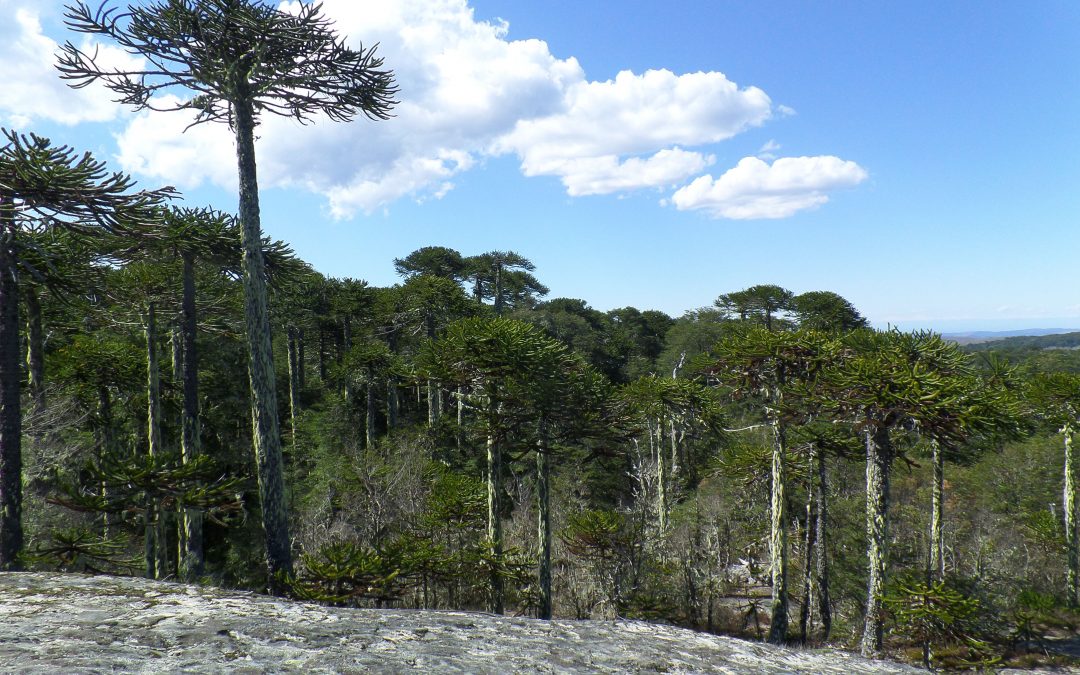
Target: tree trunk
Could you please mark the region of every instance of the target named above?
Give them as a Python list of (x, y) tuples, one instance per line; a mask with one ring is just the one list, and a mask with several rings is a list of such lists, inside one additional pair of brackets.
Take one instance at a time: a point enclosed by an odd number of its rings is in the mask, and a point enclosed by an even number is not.
[(296, 423), (299, 410), (300, 371), (299, 364), (299, 354), (297, 330), (294, 326), (288, 325), (287, 331), (288, 372), (289, 378), (290, 428), (294, 449), (296, 442)]
[(497, 263), (495, 270), (495, 281), (494, 312), (497, 317), (502, 315), (503, 311), (503, 295), (502, 272), (502, 265)]
[[(816, 516), (817, 504), (815, 500), (814, 477), (812, 472), (809, 479), (810, 484), (807, 496), (804, 547), (804, 566), (802, 604), (800, 610), (800, 643), (806, 645), (812, 621), (814, 567), (813, 552), (816, 546), (817, 522)], [(816, 464), (817, 449), (811, 443), (809, 453), (809, 462), (812, 467)]]
[(817, 469), (818, 477), (815, 496), (815, 501), (817, 505), (817, 521), (816, 525), (817, 543), (815, 550), (815, 569), (819, 619), (821, 623), (821, 639), (824, 643), (829, 639), (831, 632), (831, 606), (827, 543), (828, 505), (827, 501), (828, 495), (826, 458), (824, 452), (819, 452), (817, 458)]
[(1080, 584), (1080, 537), (1077, 530), (1077, 524), (1071, 426), (1067, 424), (1062, 431), (1065, 441), (1064, 478), (1063, 505), (1068, 560), (1067, 565), (1067, 583), (1066, 596), (1070, 607), (1076, 607), (1078, 603), (1078, 584)]
[(664, 458), (663, 433), (663, 421), (657, 418), (655, 430), (655, 440), (650, 437), (650, 445), (654, 452), (656, 465), (657, 487), (657, 514), (659, 531), (664, 534), (667, 530), (667, 521), (668, 507), (666, 467)]
[(537, 487), (538, 509), (538, 578), (540, 594), (540, 603), (538, 609), (538, 618), (549, 620), (552, 615), (552, 588), (551, 543), (550, 490), (550, 459), (548, 443), (543, 426), (541, 426), (537, 450)]
[(388, 432), (398, 426), (399, 406), (399, 401), (397, 380), (395, 376), (389, 376), (386, 381), (387, 395), (386, 404), (387, 426)]
[(503, 579), (497, 568), (501, 563), (503, 544), (501, 516), (502, 464), (501, 450), (495, 436), (497, 427), (497, 411), (493, 403), (489, 403), (489, 427), (487, 439), (487, 498), (488, 514), (487, 533), (492, 555), (496, 566), (491, 573), (491, 612), (497, 614), (503, 614)]
[[(153, 300), (147, 304), (144, 320), (144, 336), (146, 341), (147, 373), (147, 421), (148, 455), (152, 458), (160, 457), (163, 452), (161, 432), (160, 377), (157, 337), (156, 304)], [(167, 576), (163, 517), (156, 499), (148, 497), (146, 501), (145, 553), (146, 573), (147, 578), (161, 579)]]
[(784, 427), (779, 420), (772, 420), (773, 438), (771, 475), (770, 530), (770, 563), (772, 582), (771, 619), (768, 642), (774, 644), (783, 644), (786, 640), (788, 624), (787, 572), (788, 562), (786, 497), (785, 493), (786, 481), (786, 436)]
[(861, 647), (861, 652), (864, 656), (873, 657), (881, 654), (883, 647), (883, 624), (882, 601), (888, 561), (888, 515), (891, 459), (893, 454), (888, 429), (883, 426), (866, 430), (865, 437), (867, 457), (866, 462), (866, 508), (869, 568), (866, 609)]
[(941, 581), (944, 577), (944, 546), (943, 523), (943, 477), (944, 461), (940, 446), (936, 441), (931, 441), (932, 459), (932, 490), (930, 548), (928, 575), (928, 582)]
[(45, 376), (44, 359), (44, 342), (40, 301), (37, 290), (31, 286), (25, 293), (27, 316), (27, 357), (28, 387), (33, 405), (36, 410), (41, 410), (44, 406), (45, 401), (44, 380)]
[(15, 232), (13, 206), (5, 196), (0, 195), (0, 570), (14, 570), (20, 567), (18, 558), (23, 547), (22, 510), (21, 404), (20, 397), (19, 328), (17, 272), (14, 257)]
[[(196, 310), (195, 263), (193, 254), (188, 253), (183, 256), (183, 286), (181, 320), (181, 352), (183, 405), (181, 431), (181, 457), (184, 465), (194, 461), (201, 455), (200, 425), (198, 393), (198, 360), (196, 348), (197, 317)], [(204, 575), (205, 559), (203, 543), (203, 514), (199, 509), (185, 508), (182, 513), (181, 527), (183, 544), (182, 557), (178, 565), (182, 580), (192, 581)]]
[(373, 450), (375, 446), (375, 413), (376, 409), (375, 400), (375, 388), (372, 379), (372, 374), (369, 373), (365, 387), (366, 408), (365, 423), (365, 448), (368, 450)]
[(251, 98), (243, 98), (248, 86), (247, 82), (239, 82), (241, 100), (233, 105), (239, 180), (239, 209), (243, 254), (243, 277), (246, 325), (249, 344), (249, 372), (252, 401), (253, 438), (265, 540), (268, 577), (271, 593), (280, 591), (275, 578), (279, 573), (292, 573), (292, 560), (286, 506), (278, 412), (263, 253), (254, 141), (254, 118)]

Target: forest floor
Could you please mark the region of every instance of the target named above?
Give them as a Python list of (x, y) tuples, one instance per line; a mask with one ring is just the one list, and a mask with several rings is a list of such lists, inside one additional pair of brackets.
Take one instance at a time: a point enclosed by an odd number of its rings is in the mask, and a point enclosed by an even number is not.
[(905, 673), (918, 670), (898, 663), (866, 660), (839, 650), (799, 650), (634, 621), (546, 621), (450, 611), (341, 609), (275, 599), (255, 594), (129, 578), (48, 573), (0, 573), (0, 672), (39, 673), (135, 672), (152, 673), (181, 671), (247, 673), (281, 672), (576, 673)]

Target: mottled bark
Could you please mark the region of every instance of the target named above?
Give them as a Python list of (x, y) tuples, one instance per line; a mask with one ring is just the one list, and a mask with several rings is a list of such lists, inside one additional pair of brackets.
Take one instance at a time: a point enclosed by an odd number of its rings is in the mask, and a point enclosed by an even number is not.
[[(161, 430), (160, 377), (157, 336), (156, 303), (151, 301), (147, 304), (144, 319), (144, 335), (146, 343), (147, 373), (147, 435), (148, 443), (147, 452), (150, 457), (160, 457), (163, 452)], [(165, 553), (165, 538), (163, 528), (163, 519), (159, 504), (152, 498), (148, 497), (145, 506), (145, 561), (147, 578), (161, 579), (167, 576), (167, 559)]]
[(552, 613), (551, 528), (550, 499), (550, 456), (548, 443), (542, 426), (537, 449), (537, 489), (538, 511), (538, 579), (540, 594), (540, 603), (538, 609), (538, 619), (551, 619)]
[(1066, 597), (1069, 605), (1073, 607), (1077, 606), (1080, 593), (1080, 540), (1077, 529), (1077, 521), (1072, 443), (1072, 430), (1070, 425), (1066, 425), (1063, 430), (1065, 446), (1064, 453), (1064, 477), (1063, 506), (1066, 538), (1067, 544), (1067, 580)]
[(387, 377), (386, 386), (387, 390), (386, 405), (387, 428), (388, 432), (398, 426), (399, 409), (400, 405), (399, 400), (397, 378), (393, 376)]
[[(492, 555), (497, 565), (501, 563), (503, 548), (503, 538), (501, 516), (502, 468), (502, 453), (495, 435), (498, 427), (496, 405), (489, 402), (489, 427), (486, 444), (487, 456), (487, 536)], [(490, 611), (496, 614), (503, 614), (504, 593), (502, 577), (497, 569), (493, 569), (491, 576), (491, 596)]]
[(281, 445), (265, 274), (265, 264), (261, 247), (261, 231), (254, 140), (254, 118), (251, 98), (247, 96), (247, 82), (237, 82), (236, 88), (239, 99), (233, 106), (239, 180), (239, 210), (243, 255), (243, 276), (245, 315), (249, 349), (249, 370), (252, 410), (253, 438), (266, 549), (266, 560), (271, 592), (279, 592), (274, 578), (280, 573), (292, 573), (292, 559), (287, 517)]
[(494, 312), (496, 316), (502, 316), (504, 305), (503, 299), (502, 268), (502, 264), (497, 264), (495, 270), (494, 290), (495, 294), (494, 299)]
[(864, 656), (871, 657), (880, 655), (883, 648), (883, 624), (882, 599), (887, 571), (888, 553), (888, 517), (891, 461), (894, 456), (888, 430), (883, 426), (869, 428), (865, 433), (866, 456), (866, 523), (868, 543), (868, 561), (869, 567), (866, 608), (861, 646), (861, 652)]
[(786, 514), (786, 431), (780, 420), (772, 419), (773, 439), (771, 470), (770, 533), (770, 565), (772, 581), (772, 596), (770, 604), (771, 623), (767, 641), (773, 644), (783, 644), (786, 640), (788, 624), (788, 598), (787, 593), (788, 551)]
[(928, 577), (930, 582), (943, 580), (944, 576), (943, 496), (943, 480), (944, 461), (940, 446), (936, 441), (931, 441), (932, 459), (932, 493), (930, 535), (930, 552), (928, 564)]
[(817, 455), (817, 481), (814, 500), (817, 506), (816, 521), (817, 544), (815, 548), (815, 583), (817, 594), (818, 614), (821, 625), (821, 641), (827, 641), (831, 633), (832, 618), (827, 543), (828, 545), (828, 494), (826, 458), (823, 452)]
[(40, 300), (36, 289), (32, 287), (26, 290), (25, 295), (26, 304), (27, 346), (27, 364), (28, 388), (34, 407), (39, 410), (44, 407), (45, 399), (44, 383), (45, 379), (44, 352), (44, 338)]
[[(817, 532), (817, 521), (816, 514), (817, 508), (814, 474), (810, 473), (810, 488), (807, 496), (804, 544), (803, 548), (804, 556), (803, 583), (802, 604), (800, 608), (800, 643), (806, 645), (813, 617), (812, 609), (814, 604), (814, 558), (813, 553), (816, 546)], [(816, 456), (818, 452), (812, 443), (809, 452), (809, 463), (812, 467), (816, 465)]]
[(375, 388), (372, 379), (372, 374), (369, 373), (365, 388), (366, 411), (365, 420), (365, 449), (372, 450), (375, 446), (375, 419), (376, 415)]
[(299, 354), (297, 329), (290, 324), (287, 328), (287, 347), (288, 359), (290, 428), (293, 446), (296, 442), (296, 425), (299, 408), (299, 392), (300, 388), (299, 375)]
[(12, 250), (15, 243), (15, 228), (11, 202), (0, 194), (0, 570), (19, 569), (19, 556), (23, 547), (22, 508), (21, 406), (20, 397), (19, 324), (17, 272)]
[(657, 492), (657, 512), (658, 526), (661, 533), (667, 532), (668, 503), (666, 465), (664, 457), (663, 436), (663, 422), (657, 419), (655, 428), (651, 428), (650, 447), (655, 460), (656, 468)]
[[(183, 397), (181, 427), (181, 459), (186, 464), (194, 461), (201, 455), (200, 418), (198, 395), (198, 359), (196, 347), (197, 318), (196, 310), (195, 263), (193, 254), (185, 254), (183, 258), (183, 289), (180, 327), (181, 339), (182, 389)], [(181, 578), (188, 581), (197, 579), (203, 575), (205, 567), (205, 558), (203, 542), (203, 515), (200, 509), (186, 508), (181, 513), (181, 538), (183, 545), (178, 566)]]

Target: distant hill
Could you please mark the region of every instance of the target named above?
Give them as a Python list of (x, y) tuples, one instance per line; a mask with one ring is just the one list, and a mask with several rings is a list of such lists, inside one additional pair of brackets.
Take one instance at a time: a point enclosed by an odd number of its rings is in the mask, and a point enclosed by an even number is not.
[(1012, 338), (1055, 336), (1080, 333), (1080, 328), (1030, 328), (1005, 331), (974, 331), (951, 333), (943, 333), (944, 338), (962, 345), (999, 341)]
[(1019, 335), (1010, 335), (1006, 332), (991, 335), (997, 335), (996, 337), (978, 336), (973, 333), (968, 335), (967, 339), (960, 339), (956, 336), (948, 335), (944, 337), (964, 345), (967, 350), (974, 351), (996, 350), (1001, 351), (1035, 351), (1049, 349), (1080, 349), (1080, 331), (1073, 330), (1069, 331), (1065, 330), (1057, 331), (1053, 329), (1039, 329), (1047, 332), (1021, 331)]

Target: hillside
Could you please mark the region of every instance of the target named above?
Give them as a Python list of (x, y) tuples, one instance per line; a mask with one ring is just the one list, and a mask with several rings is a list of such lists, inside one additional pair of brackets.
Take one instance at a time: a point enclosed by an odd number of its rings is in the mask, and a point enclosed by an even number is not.
[(838, 650), (794, 650), (635, 621), (544, 621), (451, 611), (341, 609), (277, 600), (253, 594), (127, 578), (37, 573), (1, 573), (0, 578), (0, 672), (39, 673), (121, 672), (152, 673), (184, 671), (229, 672), (623, 673), (666, 672), (775, 673), (915, 673), (916, 669), (888, 662), (871, 662)]
[(1046, 349), (1071, 349), (1080, 348), (1080, 332), (1068, 332), (1042, 335), (1029, 335), (994, 338), (983, 338), (977, 341), (969, 339), (966, 344), (954, 336), (945, 336), (963, 344), (965, 349), (972, 351), (998, 350), (1003, 351), (1032, 351)]

